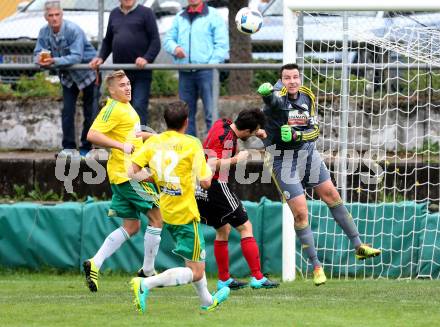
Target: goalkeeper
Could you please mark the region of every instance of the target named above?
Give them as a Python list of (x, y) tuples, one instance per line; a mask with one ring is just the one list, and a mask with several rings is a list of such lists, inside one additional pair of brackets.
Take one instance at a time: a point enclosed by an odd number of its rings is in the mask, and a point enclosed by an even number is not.
[(350, 240), (355, 250), (356, 259), (362, 260), (379, 255), (381, 251), (362, 243), (359, 236), (359, 232), (332, 181), (328, 170), (321, 158), (316, 148), (315, 142), (319, 136), (319, 128), (315, 103), (315, 98), (311, 90), (301, 85), (301, 78), (298, 64), (286, 64), (280, 68), (280, 79), (274, 87), (269, 83), (262, 84), (257, 91), (262, 97), (265, 104), (264, 111), (266, 118), (266, 134), (265, 145), (275, 151), (273, 157), (273, 171), (276, 182), (293, 214), (295, 232), (314, 267), (313, 278), (314, 284), (318, 286), (326, 282), (326, 277), (321, 263), (318, 259), (311, 228), (308, 222), (308, 211), (304, 188), (312, 187), (321, 200), (325, 202), (329, 208), (332, 215)]

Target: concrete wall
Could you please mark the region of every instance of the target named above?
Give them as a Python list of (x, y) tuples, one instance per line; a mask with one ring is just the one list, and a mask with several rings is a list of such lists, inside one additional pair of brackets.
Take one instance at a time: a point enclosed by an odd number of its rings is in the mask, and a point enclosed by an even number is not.
[[(14, 184), (25, 186), (27, 193), (37, 187), (43, 192), (53, 191), (65, 194), (65, 199), (74, 199), (66, 191), (64, 183), (57, 178), (54, 173), (56, 164), (53, 153), (38, 154), (33, 151), (58, 150), (61, 146), (61, 134), (60, 117), (62, 101), (42, 100), (0, 101), (0, 154), (0, 195), (14, 195)], [(406, 113), (398, 109), (377, 110), (373, 107), (360, 107), (352, 101), (349, 122), (349, 147), (364, 151), (376, 147), (383, 149), (392, 150), (402, 147), (410, 149), (423, 142), (424, 137), (428, 137), (435, 141), (439, 141), (440, 130), (440, 114), (433, 104), (432, 109), (414, 107)], [(436, 160), (428, 162), (424, 157), (410, 160), (390, 160), (392, 164), (381, 163), (385, 172), (383, 185), (386, 185), (391, 193), (394, 189), (405, 190), (406, 199), (422, 200), (429, 198), (436, 204), (440, 198), (438, 185), (432, 182), (439, 180), (439, 165)], [(320, 110), (321, 137), (319, 141), (319, 149), (338, 149), (337, 140), (339, 136), (340, 115), (338, 109), (339, 105), (335, 102), (334, 107)], [(71, 181), (73, 192), (80, 196), (93, 195), (104, 197), (111, 194), (107, 179), (97, 184), (84, 183), (84, 173), (95, 173), (88, 165), (81, 161), (81, 168)], [(244, 200), (258, 201), (262, 195), (274, 200), (280, 200), (274, 184), (257, 182), (254, 187), (232, 181), (232, 189)], [(236, 97), (220, 99), (220, 117), (233, 117), (242, 109), (252, 107), (259, 107), (261, 103), (258, 97)], [(383, 198), (383, 194), (373, 188), (369, 193), (353, 191), (360, 185), (361, 170), (357, 170), (349, 179), (347, 187), (352, 190), (348, 194), (349, 201), (376, 201), (375, 197)], [(152, 99), (150, 109), (151, 127), (158, 131), (164, 130), (165, 126), (162, 116), (163, 111), (167, 103), (176, 99)], [(205, 132), (201, 103), (199, 103), (198, 123), (199, 134), (202, 138)], [(247, 165), (246, 173), (257, 172), (261, 174), (262, 166), (261, 162), (254, 162)], [(77, 113), (77, 126), (82, 122), (80, 107)], [(25, 150), (33, 150), (29, 152), (8, 153), (7, 150)], [(333, 163), (327, 160), (328, 167), (334, 172)], [(364, 173), (369, 173), (368, 167), (362, 165)], [(396, 178), (396, 171), (401, 175), (407, 178)], [(407, 187), (415, 184), (418, 187)], [(78, 136), (81, 129), (77, 129)]]
[[(0, 150), (36, 150), (40, 151), (51, 150), (57, 150), (61, 148), (62, 131), (61, 130), (61, 120), (62, 100), (57, 100), (42, 99), (40, 100), (18, 100), (14, 101), (10, 100), (0, 101)], [(242, 97), (241, 98), (232, 100), (226, 98), (222, 98), (219, 105), (221, 109), (219, 117), (234, 117), (234, 114), (245, 108), (252, 106), (261, 106), (259, 98)], [(154, 99), (150, 100), (149, 115), (150, 126), (155, 130), (159, 132), (165, 130), (165, 123), (163, 119), (163, 112), (167, 103), (176, 100), (175, 98), (168, 98), (164, 99)], [(206, 133), (202, 106), (199, 100), (198, 121), (199, 136), (203, 137)], [(76, 118), (76, 130), (77, 138), (79, 141), (82, 125), (82, 114), (81, 103), (79, 103)]]
[[(428, 108), (425, 103), (399, 104), (400, 109), (395, 105), (383, 102), (388, 107), (376, 108), (376, 104), (358, 103), (351, 100), (349, 114), (348, 147), (362, 151), (378, 148), (393, 151), (403, 148), (410, 150), (417, 146), (421, 147), (425, 138), (429, 138), (435, 142), (440, 142), (440, 115), (439, 104), (434, 103)], [(62, 101), (42, 99), (32, 100), (0, 101), (0, 150), (57, 150), (61, 148), (61, 117)], [(339, 148), (338, 140), (340, 132), (340, 115), (338, 102), (334, 102), (330, 105), (321, 103), (319, 109), (321, 132), (322, 137), (318, 141), (318, 149), (335, 149)], [(241, 97), (224, 97), (220, 99), (219, 108), (219, 117), (233, 117), (242, 109), (252, 107), (260, 107), (262, 103), (259, 97), (243, 96)], [(149, 111), (151, 128), (159, 132), (164, 130), (163, 110), (168, 102), (176, 100), (172, 98), (151, 99)], [(202, 139), (206, 133), (201, 102), (199, 100), (198, 121), (198, 134)], [(82, 126), (82, 117), (80, 103), (77, 112), (76, 126)], [(79, 139), (81, 128), (77, 128), (76, 131)]]
[(39, 100), (0, 101), (0, 149), (9, 150), (25, 149), (36, 150), (46, 150), (57, 149), (61, 147), (61, 121), (60, 117), (62, 102), (45, 99)]
[[(433, 100), (430, 105), (422, 99), (413, 99), (408, 102), (404, 98), (398, 103), (383, 99), (383, 101), (373, 100), (360, 101), (355, 97), (351, 97), (349, 102), (348, 121), (348, 148), (363, 152), (367, 150), (379, 149), (392, 152), (404, 149), (410, 151), (417, 147), (421, 148), (424, 140), (428, 138), (433, 142), (440, 142), (440, 101)], [(340, 105), (338, 99), (333, 101), (320, 99), (318, 109), (320, 120), (321, 136), (318, 141), (318, 149), (336, 149), (340, 148), (339, 137), (341, 132)]]

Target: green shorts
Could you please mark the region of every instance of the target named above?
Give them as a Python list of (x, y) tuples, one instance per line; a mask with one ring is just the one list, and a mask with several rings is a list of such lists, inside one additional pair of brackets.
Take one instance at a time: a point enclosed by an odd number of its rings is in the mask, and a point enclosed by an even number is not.
[(127, 219), (141, 219), (141, 213), (146, 214), (148, 210), (152, 209), (154, 207), (159, 207), (159, 196), (154, 185), (155, 184), (143, 182), (138, 183), (134, 181), (128, 181), (120, 184), (111, 184), (111, 189), (113, 194), (108, 216), (111, 217), (117, 217)]
[(193, 222), (183, 225), (173, 225), (164, 223), (164, 228), (168, 229), (172, 237), (176, 243), (176, 246), (174, 250), (172, 250), (173, 253), (182, 257), (186, 260), (196, 262), (204, 262), (206, 254), (205, 253), (205, 243), (201, 227), (200, 226), (200, 222), (193, 221)]

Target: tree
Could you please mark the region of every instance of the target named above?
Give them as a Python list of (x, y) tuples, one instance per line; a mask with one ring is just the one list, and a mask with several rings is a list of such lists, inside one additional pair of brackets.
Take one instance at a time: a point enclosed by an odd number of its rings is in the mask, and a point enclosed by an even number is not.
[[(235, 16), (239, 9), (248, 6), (248, 0), (231, 0), (228, 4), (228, 8), (229, 12), (228, 16), (229, 26), (230, 52), (230, 63), (252, 63), (252, 49), (250, 36), (238, 32), (235, 22)], [(251, 70), (231, 70), (229, 76), (229, 82), (228, 86), (230, 95), (249, 94), (251, 91), (251, 84), (253, 75)]]

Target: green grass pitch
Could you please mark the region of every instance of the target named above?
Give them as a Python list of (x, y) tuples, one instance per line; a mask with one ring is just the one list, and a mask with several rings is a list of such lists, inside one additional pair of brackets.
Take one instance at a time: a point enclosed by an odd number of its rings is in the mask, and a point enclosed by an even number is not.
[[(154, 289), (150, 294), (147, 313), (143, 315), (137, 314), (132, 303), (132, 294), (129, 288), (130, 275), (106, 274), (100, 278), (100, 288), (98, 293), (90, 293), (86, 287), (82, 275), (73, 274), (0, 272), (0, 326), (195, 326), (199, 327), (228, 326), (384, 326), (437, 326), (440, 320), (440, 280), (329, 280), (326, 285), (315, 287), (310, 280), (300, 280), (290, 283), (282, 283), (278, 289), (266, 290), (258, 290), (244, 289), (232, 292), (230, 298), (214, 312), (201, 312), (195, 291), (191, 285), (170, 288)], [(209, 279), (209, 287), (212, 292), (215, 285), (215, 279)]]

